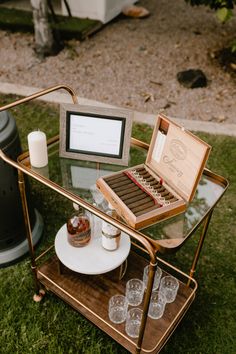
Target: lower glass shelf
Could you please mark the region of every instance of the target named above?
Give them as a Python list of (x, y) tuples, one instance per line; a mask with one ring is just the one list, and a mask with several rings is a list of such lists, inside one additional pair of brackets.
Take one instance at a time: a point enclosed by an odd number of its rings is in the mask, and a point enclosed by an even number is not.
[[(125, 331), (125, 324), (114, 324), (109, 320), (108, 313), (108, 302), (111, 296), (118, 294), (125, 294), (125, 286), (127, 281), (132, 278), (137, 278), (142, 279), (143, 269), (149, 263), (146, 259), (132, 251), (131, 250), (128, 260), (128, 265), (126, 273), (122, 280), (116, 280), (115, 271), (101, 275), (85, 275), (74, 272), (63, 266), (58, 267), (59, 261), (55, 255), (43, 264), (38, 270), (38, 279), (46, 288), (51, 291), (78, 311), (124, 347), (131, 352), (135, 352), (137, 340), (128, 336)], [(154, 320), (148, 317), (145, 330), (141, 352), (158, 353), (176, 327), (194, 299), (197, 286), (195, 279), (190, 279), (190, 286), (186, 285), (189, 278), (188, 276), (169, 265), (168, 273), (163, 270), (163, 275), (172, 274), (179, 280), (180, 284), (176, 299), (172, 304), (167, 304), (162, 319)], [(157, 264), (163, 269), (160, 259)], [(168, 265), (165, 261), (164, 263), (165, 271)], [(142, 308), (142, 304), (138, 307)]]

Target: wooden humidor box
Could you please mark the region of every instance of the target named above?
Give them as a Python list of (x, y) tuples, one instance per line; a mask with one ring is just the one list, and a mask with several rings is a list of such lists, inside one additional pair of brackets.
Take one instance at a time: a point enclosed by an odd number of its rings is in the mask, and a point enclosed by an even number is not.
[(187, 205), (193, 198), (200, 178), (210, 151), (210, 146), (194, 135), (170, 120), (163, 115), (159, 115), (154, 128), (152, 137), (145, 164), (126, 169), (108, 176), (102, 177), (97, 180), (97, 185), (100, 190), (108, 201), (116, 208), (118, 214), (131, 226), (136, 229), (142, 228), (152, 224), (159, 220), (165, 219), (182, 212), (186, 209)]

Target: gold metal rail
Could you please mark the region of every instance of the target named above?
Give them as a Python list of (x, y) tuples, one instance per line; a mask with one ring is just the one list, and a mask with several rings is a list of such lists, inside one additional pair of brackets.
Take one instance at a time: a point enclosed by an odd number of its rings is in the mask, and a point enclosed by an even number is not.
[(66, 85), (60, 84), (59, 85), (51, 87), (35, 93), (31, 95), (20, 99), (13, 102), (0, 107), (0, 112), (14, 107), (21, 104), (25, 103), (42, 96), (50, 93), (57, 90), (62, 89), (66, 90), (71, 96), (74, 104), (78, 103), (77, 95), (75, 93), (73, 89)]

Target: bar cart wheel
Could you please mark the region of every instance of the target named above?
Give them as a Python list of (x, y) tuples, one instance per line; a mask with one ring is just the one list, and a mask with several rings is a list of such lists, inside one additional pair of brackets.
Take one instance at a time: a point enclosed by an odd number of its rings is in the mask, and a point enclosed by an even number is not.
[(44, 297), (46, 293), (45, 290), (41, 289), (40, 289), (37, 295), (36, 292), (33, 296), (33, 300), (36, 302), (41, 302), (41, 301)]

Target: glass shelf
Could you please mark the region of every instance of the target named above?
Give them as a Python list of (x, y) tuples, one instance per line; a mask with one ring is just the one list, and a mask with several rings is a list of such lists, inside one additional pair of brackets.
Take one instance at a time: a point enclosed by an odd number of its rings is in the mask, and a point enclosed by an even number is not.
[[(173, 216), (169, 219), (155, 223), (154, 225), (147, 227), (141, 230), (141, 234), (153, 242), (156, 249), (162, 252), (172, 252), (178, 249), (192, 234), (205, 219), (221, 198), (228, 186), (227, 181), (222, 177), (210, 171), (205, 169), (196, 191), (194, 199), (188, 206), (185, 212), (177, 216)], [(96, 187), (96, 180), (100, 177), (119, 171), (127, 167), (122, 166), (63, 158), (59, 158), (59, 142), (57, 140), (48, 146), (49, 162), (47, 168), (37, 169), (30, 166), (28, 154), (24, 154), (19, 157), (18, 161), (23, 168), (33, 171), (40, 177), (42, 177), (55, 183), (64, 189), (81, 198), (91, 205), (95, 204), (94, 195), (94, 191)], [(134, 145), (132, 145), (130, 150), (129, 167), (144, 163), (146, 159), (147, 150)], [(102, 204), (96, 203), (96, 207), (103, 210)]]

